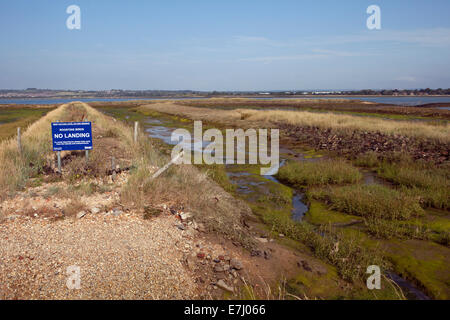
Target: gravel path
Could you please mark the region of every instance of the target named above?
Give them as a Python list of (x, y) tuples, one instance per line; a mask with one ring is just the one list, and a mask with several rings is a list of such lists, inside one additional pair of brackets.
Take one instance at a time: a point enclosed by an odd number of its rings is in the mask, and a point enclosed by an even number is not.
[[(182, 264), (183, 257), (182, 244), (188, 242), (174, 225), (177, 220), (171, 216), (162, 216), (153, 220), (147, 220), (131, 215), (112, 216), (99, 214), (86, 216), (81, 219), (69, 219), (53, 222), (25, 217), (0, 224), (0, 299), (192, 299), (197, 297), (195, 283)], [(66, 269), (71, 266), (80, 266), (80, 289), (69, 289), (66, 283), (70, 275)]]

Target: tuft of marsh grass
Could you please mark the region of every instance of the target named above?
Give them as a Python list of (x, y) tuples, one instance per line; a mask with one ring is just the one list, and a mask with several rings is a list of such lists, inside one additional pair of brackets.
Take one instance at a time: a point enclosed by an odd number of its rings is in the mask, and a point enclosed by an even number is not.
[(281, 180), (286, 182), (298, 188), (306, 186), (334, 184), (354, 183), (362, 179), (362, 175), (359, 170), (344, 160), (338, 159), (334, 160), (326, 160), (314, 162), (302, 162), (290, 161), (284, 166), (280, 168), (277, 177)]
[(422, 224), (418, 223), (414, 224), (393, 221), (370, 217), (365, 219), (366, 231), (373, 236), (377, 238), (388, 239), (396, 238), (399, 239), (409, 239), (428, 240), (430, 237), (431, 231)]
[(440, 232), (435, 240), (438, 243), (445, 246), (450, 247), (450, 232)]
[(308, 196), (317, 199), (325, 201), (331, 209), (350, 214), (359, 216), (391, 220), (406, 220), (416, 216), (423, 215), (424, 212), (420, 205), (418, 198), (390, 188), (380, 185), (350, 185), (352, 186), (335, 187), (331, 187), (324, 189), (317, 189), (308, 191)]
[(405, 161), (395, 163), (387, 162), (383, 162), (378, 172), (381, 177), (402, 187), (404, 192), (413, 196), (419, 197), (424, 207), (432, 207), (440, 209), (446, 209), (450, 208), (450, 171), (445, 168), (433, 167), (429, 164), (419, 162)]
[(373, 151), (370, 151), (363, 154), (358, 155), (354, 161), (353, 162), (356, 166), (370, 168), (378, 167), (380, 162), (379, 161), (377, 153)]

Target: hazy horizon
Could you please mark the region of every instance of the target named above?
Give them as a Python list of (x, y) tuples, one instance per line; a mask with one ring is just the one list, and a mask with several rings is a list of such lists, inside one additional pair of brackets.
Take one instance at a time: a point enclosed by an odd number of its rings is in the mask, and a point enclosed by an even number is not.
[[(422, 1), (348, 1), (344, 3), (328, 0), (314, 3), (295, 1), (246, 1), (213, 2), (209, 1), (166, 1), (162, 3), (146, 1), (125, 2), (95, 1), (32, 1), (19, 0), (0, 4), (0, 33), (4, 44), (0, 53), (0, 89), (50, 88), (56, 90), (182, 90), (205, 91), (283, 91), (443, 88), (450, 88), (450, 22), (448, 18), (450, 2), (439, 0), (429, 3)], [(66, 27), (67, 7), (74, 4), (81, 8), (81, 30), (70, 30)], [(366, 25), (367, 7), (374, 4), (381, 8), (381, 30), (369, 30)]]

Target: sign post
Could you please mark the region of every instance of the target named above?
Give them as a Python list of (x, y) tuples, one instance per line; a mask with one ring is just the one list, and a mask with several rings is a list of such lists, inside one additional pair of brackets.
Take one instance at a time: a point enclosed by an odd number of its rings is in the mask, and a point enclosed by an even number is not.
[(92, 149), (92, 127), (91, 122), (55, 122), (51, 124), (52, 126), (52, 131), (53, 151), (58, 151), (58, 170), (61, 174), (61, 158), (60, 153), (61, 151), (84, 150), (86, 151), (86, 161), (88, 161), (89, 156), (88, 151)]

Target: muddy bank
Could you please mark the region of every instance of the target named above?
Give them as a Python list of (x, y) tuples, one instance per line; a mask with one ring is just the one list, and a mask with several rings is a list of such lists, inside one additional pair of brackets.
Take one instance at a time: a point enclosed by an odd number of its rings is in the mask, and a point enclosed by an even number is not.
[[(420, 140), (398, 135), (388, 135), (377, 132), (366, 132), (354, 131), (350, 134), (335, 131), (331, 129), (321, 129), (317, 127), (302, 127), (280, 122), (276, 124), (288, 137), (293, 138), (316, 149), (332, 151), (340, 155), (351, 158), (369, 151), (373, 151), (379, 154), (383, 157), (391, 155), (394, 152), (408, 153), (415, 159), (422, 159), (439, 164), (443, 163), (449, 160), (449, 156), (450, 144), (440, 143), (429, 140)], [(437, 126), (435, 130), (440, 130)]]

